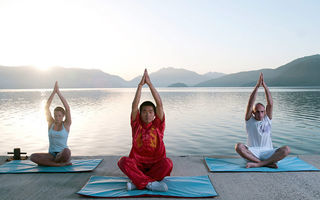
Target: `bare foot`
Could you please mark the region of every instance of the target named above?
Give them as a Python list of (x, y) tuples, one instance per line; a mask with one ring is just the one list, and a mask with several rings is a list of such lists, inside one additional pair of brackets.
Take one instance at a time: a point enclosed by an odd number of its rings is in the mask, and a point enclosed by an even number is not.
[(61, 167), (62, 166), (69, 166), (73, 164), (70, 162), (66, 162), (64, 163), (59, 163)]
[[(248, 162), (246, 166), (246, 168), (263, 167), (262, 166), (264, 165), (261, 165), (261, 163)], [(271, 163), (263, 166), (273, 168), (278, 168), (277, 164), (275, 163)]]
[(267, 165), (265, 165), (266, 167), (275, 168), (277, 169), (278, 167), (276, 163), (271, 163)]
[(249, 162), (248, 162), (246, 166), (246, 168), (249, 168), (260, 167), (259, 163)]

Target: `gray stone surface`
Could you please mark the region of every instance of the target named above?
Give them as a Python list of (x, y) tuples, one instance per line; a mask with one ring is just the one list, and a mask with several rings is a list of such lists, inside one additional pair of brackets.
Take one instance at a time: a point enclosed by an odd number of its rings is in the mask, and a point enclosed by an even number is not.
[[(213, 199), (231, 200), (236, 199), (257, 200), (266, 199), (270, 200), (289, 199), (312, 199), (316, 200), (320, 199), (320, 172), (296, 172), (266, 173), (257, 172), (243, 173), (210, 173), (207, 168), (204, 161), (204, 156), (184, 156), (182, 157), (176, 156), (171, 158), (174, 165), (172, 176), (192, 176), (209, 175), (210, 178), (219, 196)], [(85, 156), (73, 157), (73, 159), (99, 158), (103, 158), (102, 163), (93, 172), (71, 173), (41, 173), (19, 174), (0, 174), (0, 200), (31, 199), (35, 200), (58, 199), (90, 199), (76, 194), (84, 185), (92, 175), (105, 176), (124, 176), (117, 166), (117, 162), (120, 156), (95, 156), (93, 157)], [(320, 168), (320, 155), (303, 155), (299, 158), (319, 168)], [(0, 164), (5, 163), (5, 156), (0, 156)], [(124, 198), (129, 200), (138, 198)], [(154, 200), (164, 198), (151, 198)], [(221, 156), (208, 156), (211, 157), (223, 157)]]

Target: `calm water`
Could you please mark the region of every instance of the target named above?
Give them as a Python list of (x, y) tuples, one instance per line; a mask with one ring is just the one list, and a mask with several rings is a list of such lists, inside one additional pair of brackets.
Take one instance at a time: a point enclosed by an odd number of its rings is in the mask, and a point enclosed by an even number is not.
[[(165, 143), (168, 155), (208, 154), (213, 155), (236, 155), (234, 149), (235, 143), (240, 142), (246, 143), (246, 138), (244, 118), (245, 110), (252, 88), (158, 88), (163, 101), (166, 117)], [(73, 123), (69, 137), (68, 144), (72, 151), (73, 155), (128, 155), (131, 145), (130, 113), (132, 101), (135, 93), (135, 88), (119, 89), (63, 89), (62, 93), (68, 101), (71, 109)], [(320, 154), (320, 119), (319, 115), (320, 105), (320, 88), (270, 88), (274, 102), (273, 125), (273, 142), (275, 146), (290, 145), (293, 154)], [(47, 152), (48, 146), (47, 126), (44, 113), (44, 106), (52, 90), (0, 90), (0, 155), (4, 155), (15, 147), (19, 147), (29, 155), (34, 152)], [(148, 89), (144, 88), (142, 95), (141, 102), (152, 98)], [(261, 88), (256, 100), (265, 103), (265, 97)], [(58, 105), (62, 105), (56, 96), (50, 109)]]

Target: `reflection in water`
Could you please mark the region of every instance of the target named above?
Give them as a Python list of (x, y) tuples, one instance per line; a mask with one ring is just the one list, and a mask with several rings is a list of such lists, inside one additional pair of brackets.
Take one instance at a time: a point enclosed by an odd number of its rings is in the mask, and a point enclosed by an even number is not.
[[(165, 143), (168, 155), (208, 154), (213, 155), (235, 155), (234, 146), (237, 142), (246, 143), (244, 116), (247, 103), (252, 88), (160, 88), (159, 91), (163, 101), (166, 119)], [(68, 142), (73, 155), (123, 155), (128, 154), (131, 147), (131, 136), (130, 119), (131, 105), (135, 92), (135, 88), (122, 88), (120, 89), (70, 89), (62, 91), (70, 106), (73, 122)], [(320, 118), (317, 112), (320, 107), (320, 90), (316, 88), (307, 89), (299, 88), (270, 88), (274, 101), (273, 128), (273, 142), (275, 146), (290, 145), (293, 154), (319, 154), (320, 128)], [(30, 154), (34, 152), (47, 152), (48, 148), (47, 124), (44, 113), (44, 106), (52, 90), (0, 90), (0, 114), (1, 118), (0, 123), (0, 154), (4, 155), (15, 147), (19, 147)], [(153, 99), (148, 89), (144, 87), (141, 101)], [(258, 94), (257, 101), (266, 102), (262, 89)], [(56, 96), (50, 110), (61, 104)]]

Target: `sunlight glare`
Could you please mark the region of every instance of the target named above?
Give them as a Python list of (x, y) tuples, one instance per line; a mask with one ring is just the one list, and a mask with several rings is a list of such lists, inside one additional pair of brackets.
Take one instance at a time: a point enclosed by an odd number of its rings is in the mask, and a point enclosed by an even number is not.
[(42, 71), (46, 71), (49, 70), (52, 66), (48, 64), (38, 64), (40, 65), (36, 65), (35, 68)]

